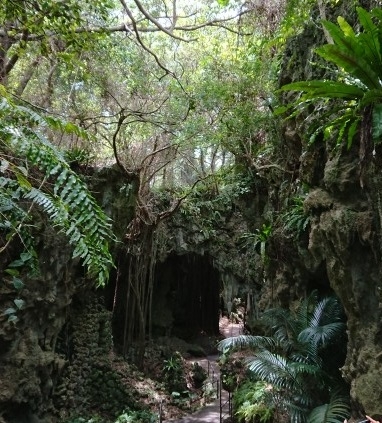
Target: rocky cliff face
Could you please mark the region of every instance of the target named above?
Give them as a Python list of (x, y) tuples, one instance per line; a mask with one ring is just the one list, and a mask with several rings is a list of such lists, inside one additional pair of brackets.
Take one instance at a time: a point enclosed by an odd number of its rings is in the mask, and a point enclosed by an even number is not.
[[(342, 370), (344, 377), (351, 385), (352, 408), (354, 415), (367, 413), (376, 417), (382, 417), (382, 392), (380, 378), (382, 371), (382, 282), (381, 253), (382, 249), (381, 226), (381, 164), (381, 147), (366, 146), (366, 156), (361, 159), (359, 143), (355, 142), (351, 148), (329, 146), (319, 139), (313, 146), (302, 143), (303, 128), (300, 121), (286, 123), (284, 130), (284, 156), (296, 156), (296, 146), (300, 146), (298, 172), (294, 178), (309, 187), (304, 203), (304, 211), (311, 217), (307, 234), (292, 244), (280, 228), (275, 230), (270, 251), (271, 260), (262, 298), (270, 303), (269, 293), (272, 285), (272, 297), (285, 304), (304, 294), (305, 290), (316, 288), (323, 291), (332, 289), (339, 297), (347, 314), (348, 336), (347, 358)], [(305, 33), (290, 42), (281, 76), (281, 84), (320, 77), (308, 61), (312, 49), (317, 42), (322, 42), (317, 35), (317, 31), (308, 26)], [(351, 22), (354, 17), (354, 5), (344, 1), (329, 13), (329, 20), (338, 15), (346, 16)], [(363, 6), (368, 9), (377, 5), (370, 2), (364, 2)], [(288, 252), (283, 257), (279, 252), (289, 246)]]
[[(67, 318), (67, 308), (71, 301), (76, 288), (76, 281), (80, 280), (80, 276), (72, 266), (67, 266), (71, 258), (71, 252), (63, 239), (51, 230), (41, 227), (39, 256), (40, 274), (34, 277), (22, 276), (24, 287), (17, 290), (9, 283), (2, 284), (0, 288), (0, 323), (0, 422), (2, 417), (7, 421), (31, 422), (36, 417), (34, 413), (43, 413), (49, 410), (51, 403), (51, 396), (65, 362), (56, 351), (57, 338)], [(22, 305), (15, 314), (16, 319), (11, 319), (3, 311), (14, 307), (14, 300), (22, 300)]]

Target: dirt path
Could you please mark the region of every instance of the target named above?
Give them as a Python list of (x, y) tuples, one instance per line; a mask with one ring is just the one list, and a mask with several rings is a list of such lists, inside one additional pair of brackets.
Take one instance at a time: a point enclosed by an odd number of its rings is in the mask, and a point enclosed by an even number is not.
[[(217, 399), (192, 415), (189, 415), (177, 420), (166, 420), (166, 422), (177, 423), (220, 423), (220, 418), (221, 406), (224, 415), (228, 416), (228, 392), (222, 390), (221, 392), (222, 398)], [(220, 331), (224, 337), (236, 336), (242, 333), (242, 324), (231, 323), (225, 316), (219, 322)], [(219, 372), (219, 367), (216, 363), (218, 356), (210, 356), (206, 358), (197, 360), (199, 364), (205, 368), (208, 366), (210, 378), (212, 373), (213, 380), (218, 380), (220, 375)]]

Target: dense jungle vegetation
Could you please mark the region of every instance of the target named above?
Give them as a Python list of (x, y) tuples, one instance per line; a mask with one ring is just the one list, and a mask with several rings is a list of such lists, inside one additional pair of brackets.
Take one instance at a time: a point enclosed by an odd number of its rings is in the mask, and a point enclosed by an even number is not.
[[(235, 233), (242, 283), (252, 283), (256, 272), (256, 288), (265, 300), (245, 317), (248, 333), (219, 342), (221, 370), (226, 389), (233, 393), (234, 413), (238, 422), (337, 423), (364, 413), (364, 403), (356, 398), (338, 368), (344, 365), (348, 340), (346, 332), (351, 300), (344, 302), (330, 283), (330, 265), (326, 273), (321, 270), (285, 301), (276, 281), (276, 266), (289, 261), (288, 249), (305, 250), (313, 243), (308, 233), (312, 223), (322, 212), (335, 208), (330, 197), (318, 200), (316, 188), (324, 177), (317, 169), (321, 162), (353, 158), (359, 165), (359, 173), (350, 175), (362, 189), (370, 184), (367, 165), (378, 155), (382, 129), (382, 10), (377, 2), (326, 0), (71, 0), (4, 0), (0, 9), (0, 269), (2, 288), (0, 346), (11, 358), (26, 327), (25, 309), (39, 320), (29, 281), (50, 279), (52, 260), (44, 249), (44, 232), (54, 233), (60, 250), (66, 267), (61, 271), (72, 283), (64, 288), (68, 306), (76, 293), (83, 301), (96, 287), (99, 294), (112, 279), (112, 293), (105, 294), (119, 334), (106, 335), (99, 350), (79, 354), (99, 355), (114, 346), (119, 355), (141, 370), (145, 367), (147, 340), (153, 337), (156, 267), (177, 235), (170, 235), (166, 223), (175, 231), (186, 221), (198, 226), (198, 249), (206, 240), (221, 239), (221, 232)], [(58, 416), (56, 422), (115, 421), (121, 422), (158, 421), (150, 411), (136, 408), (133, 402), (119, 406), (118, 399), (92, 419), (81, 409)], [(186, 392), (181, 358), (174, 354), (162, 358), (161, 376), (170, 394)], [(75, 335), (62, 342), (62, 331), (75, 328), (75, 319), (65, 315), (57, 325), (54, 345), (45, 350), (62, 354), (69, 362), (80, 343)], [(107, 196), (103, 192), (101, 173), (118, 174), (115, 191)], [(293, 40), (307, 38), (311, 36), (304, 59), (293, 52)], [(300, 171), (303, 156), (318, 151), (306, 166), (318, 174), (306, 179)], [(239, 212), (247, 227), (227, 229), (228, 221)], [(0, 423), (11, 422), (16, 405), (0, 410)], [(339, 189), (336, 193), (348, 205), (348, 221), (352, 221), (350, 197)], [(76, 404), (74, 391), (54, 404)], [(196, 384), (205, 379), (202, 368), (191, 370)], [(225, 307), (232, 300), (223, 282)], [(41, 403), (29, 409), (38, 415)], [(325, 274), (326, 287), (316, 281)], [(100, 334), (109, 325), (102, 320)], [(244, 290), (249, 300), (253, 287)], [(309, 75), (293, 70), (301, 66)]]

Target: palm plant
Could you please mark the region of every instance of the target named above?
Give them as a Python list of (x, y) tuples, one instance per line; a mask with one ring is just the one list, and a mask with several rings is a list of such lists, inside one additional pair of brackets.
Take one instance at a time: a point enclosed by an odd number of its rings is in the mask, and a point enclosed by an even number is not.
[[(219, 349), (223, 351), (241, 347), (250, 347), (255, 354), (246, 360), (248, 368), (253, 376), (271, 385), (274, 396), (275, 405), (280, 404), (288, 412), (291, 422), (307, 422), (308, 414), (317, 406), (322, 406), (312, 415), (323, 414), (322, 402), (329, 399), (334, 388), (341, 385), (340, 375), (334, 377), (326, 372), (326, 365), (323, 360), (325, 350), (338, 339), (345, 329), (341, 305), (335, 297), (331, 297), (318, 300), (317, 294), (314, 293), (301, 303), (295, 312), (283, 309), (271, 309), (266, 311), (262, 318), (265, 327), (272, 332), (272, 336), (257, 336), (243, 335), (223, 340), (219, 344)], [(321, 423), (339, 421), (343, 421), (349, 411), (346, 401), (339, 402), (337, 394), (329, 404), (326, 413), (331, 419), (322, 419)], [(341, 363), (336, 363), (337, 369)]]
[(323, 132), (327, 137), (335, 130), (337, 134), (337, 143), (345, 140), (349, 148), (359, 126), (365, 115), (365, 110), (371, 110), (372, 137), (375, 142), (379, 141), (382, 133), (382, 10), (377, 8), (369, 12), (359, 6), (357, 10), (359, 22), (363, 28), (362, 32), (357, 33), (343, 17), (338, 17), (338, 26), (331, 22), (324, 20), (323, 25), (333, 40), (333, 44), (327, 44), (315, 49), (316, 53), (328, 61), (333, 63), (338, 67), (337, 80), (316, 80), (296, 82), (282, 86), (280, 91), (298, 91), (304, 93), (293, 102), (286, 106), (279, 109), (279, 114), (294, 108), (293, 116), (311, 105), (320, 101), (332, 101), (331, 106), (325, 110), (322, 106), (318, 108), (319, 119), (314, 119), (310, 129), (311, 140), (315, 138), (318, 133)]

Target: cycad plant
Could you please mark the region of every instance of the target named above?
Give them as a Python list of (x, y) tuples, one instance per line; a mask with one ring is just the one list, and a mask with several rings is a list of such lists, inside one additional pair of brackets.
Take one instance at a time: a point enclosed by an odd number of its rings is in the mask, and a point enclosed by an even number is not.
[(337, 80), (316, 80), (296, 82), (282, 86), (280, 91), (296, 91), (304, 93), (286, 107), (279, 108), (279, 112), (282, 113), (294, 107), (295, 111), (292, 116), (299, 113), (313, 103), (331, 101), (331, 105), (320, 104), (316, 110), (319, 115), (314, 119), (310, 129), (311, 139), (315, 138), (318, 133), (323, 132), (325, 136), (331, 136), (335, 131), (337, 135), (337, 142), (346, 142), (350, 148), (360, 123), (364, 119), (366, 110), (371, 110), (372, 137), (375, 142), (380, 141), (382, 131), (382, 10), (377, 8), (369, 12), (358, 6), (357, 11), (362, 30), (358, 34), (342, 16), (337, 19), (338, 25), (324, 20), (323, 25), (333, 40), (333, 44), (327, 44), (315, 49), (316, 53), (326, 60), (333, 63), (338, 67)]
[(262, 318), (264, 325), (272, 333), (268, 336), (260, 336), (244, 335), (226, 339), (220, 342), (219, 347), (221, 351), (231, 350), (240, 347), (248, 347), (252, 349), (254, 355), (247, 359), (247, 365), (251, 375), (258, 379), (267, 383), (272, 387), (275, 406), (281, 407), (288, 413), (291, 422), (303, 422), (310, 421), (308, 417), (311, 411), (314, 418), (312, 422), (317, 421), (317, 415), (322, 415), (321, 423), (331, 423), (343, 421), (348, 413), (348, 405), (339, 389), (344, 386), (338, 370), (341, 363), (341, 354), (337, 354), (338, 360), (330, 361), (325, 353), (333, 345), (338, 343), (337, 348), (339, 352), (346, 343), (342, 308), (336, 297), (329, 297), (318, 301), (317, 294), (313, 293), (310, 297), (303, 301), (295, 312), (284, 309), (271, 309), (266, 311)]

